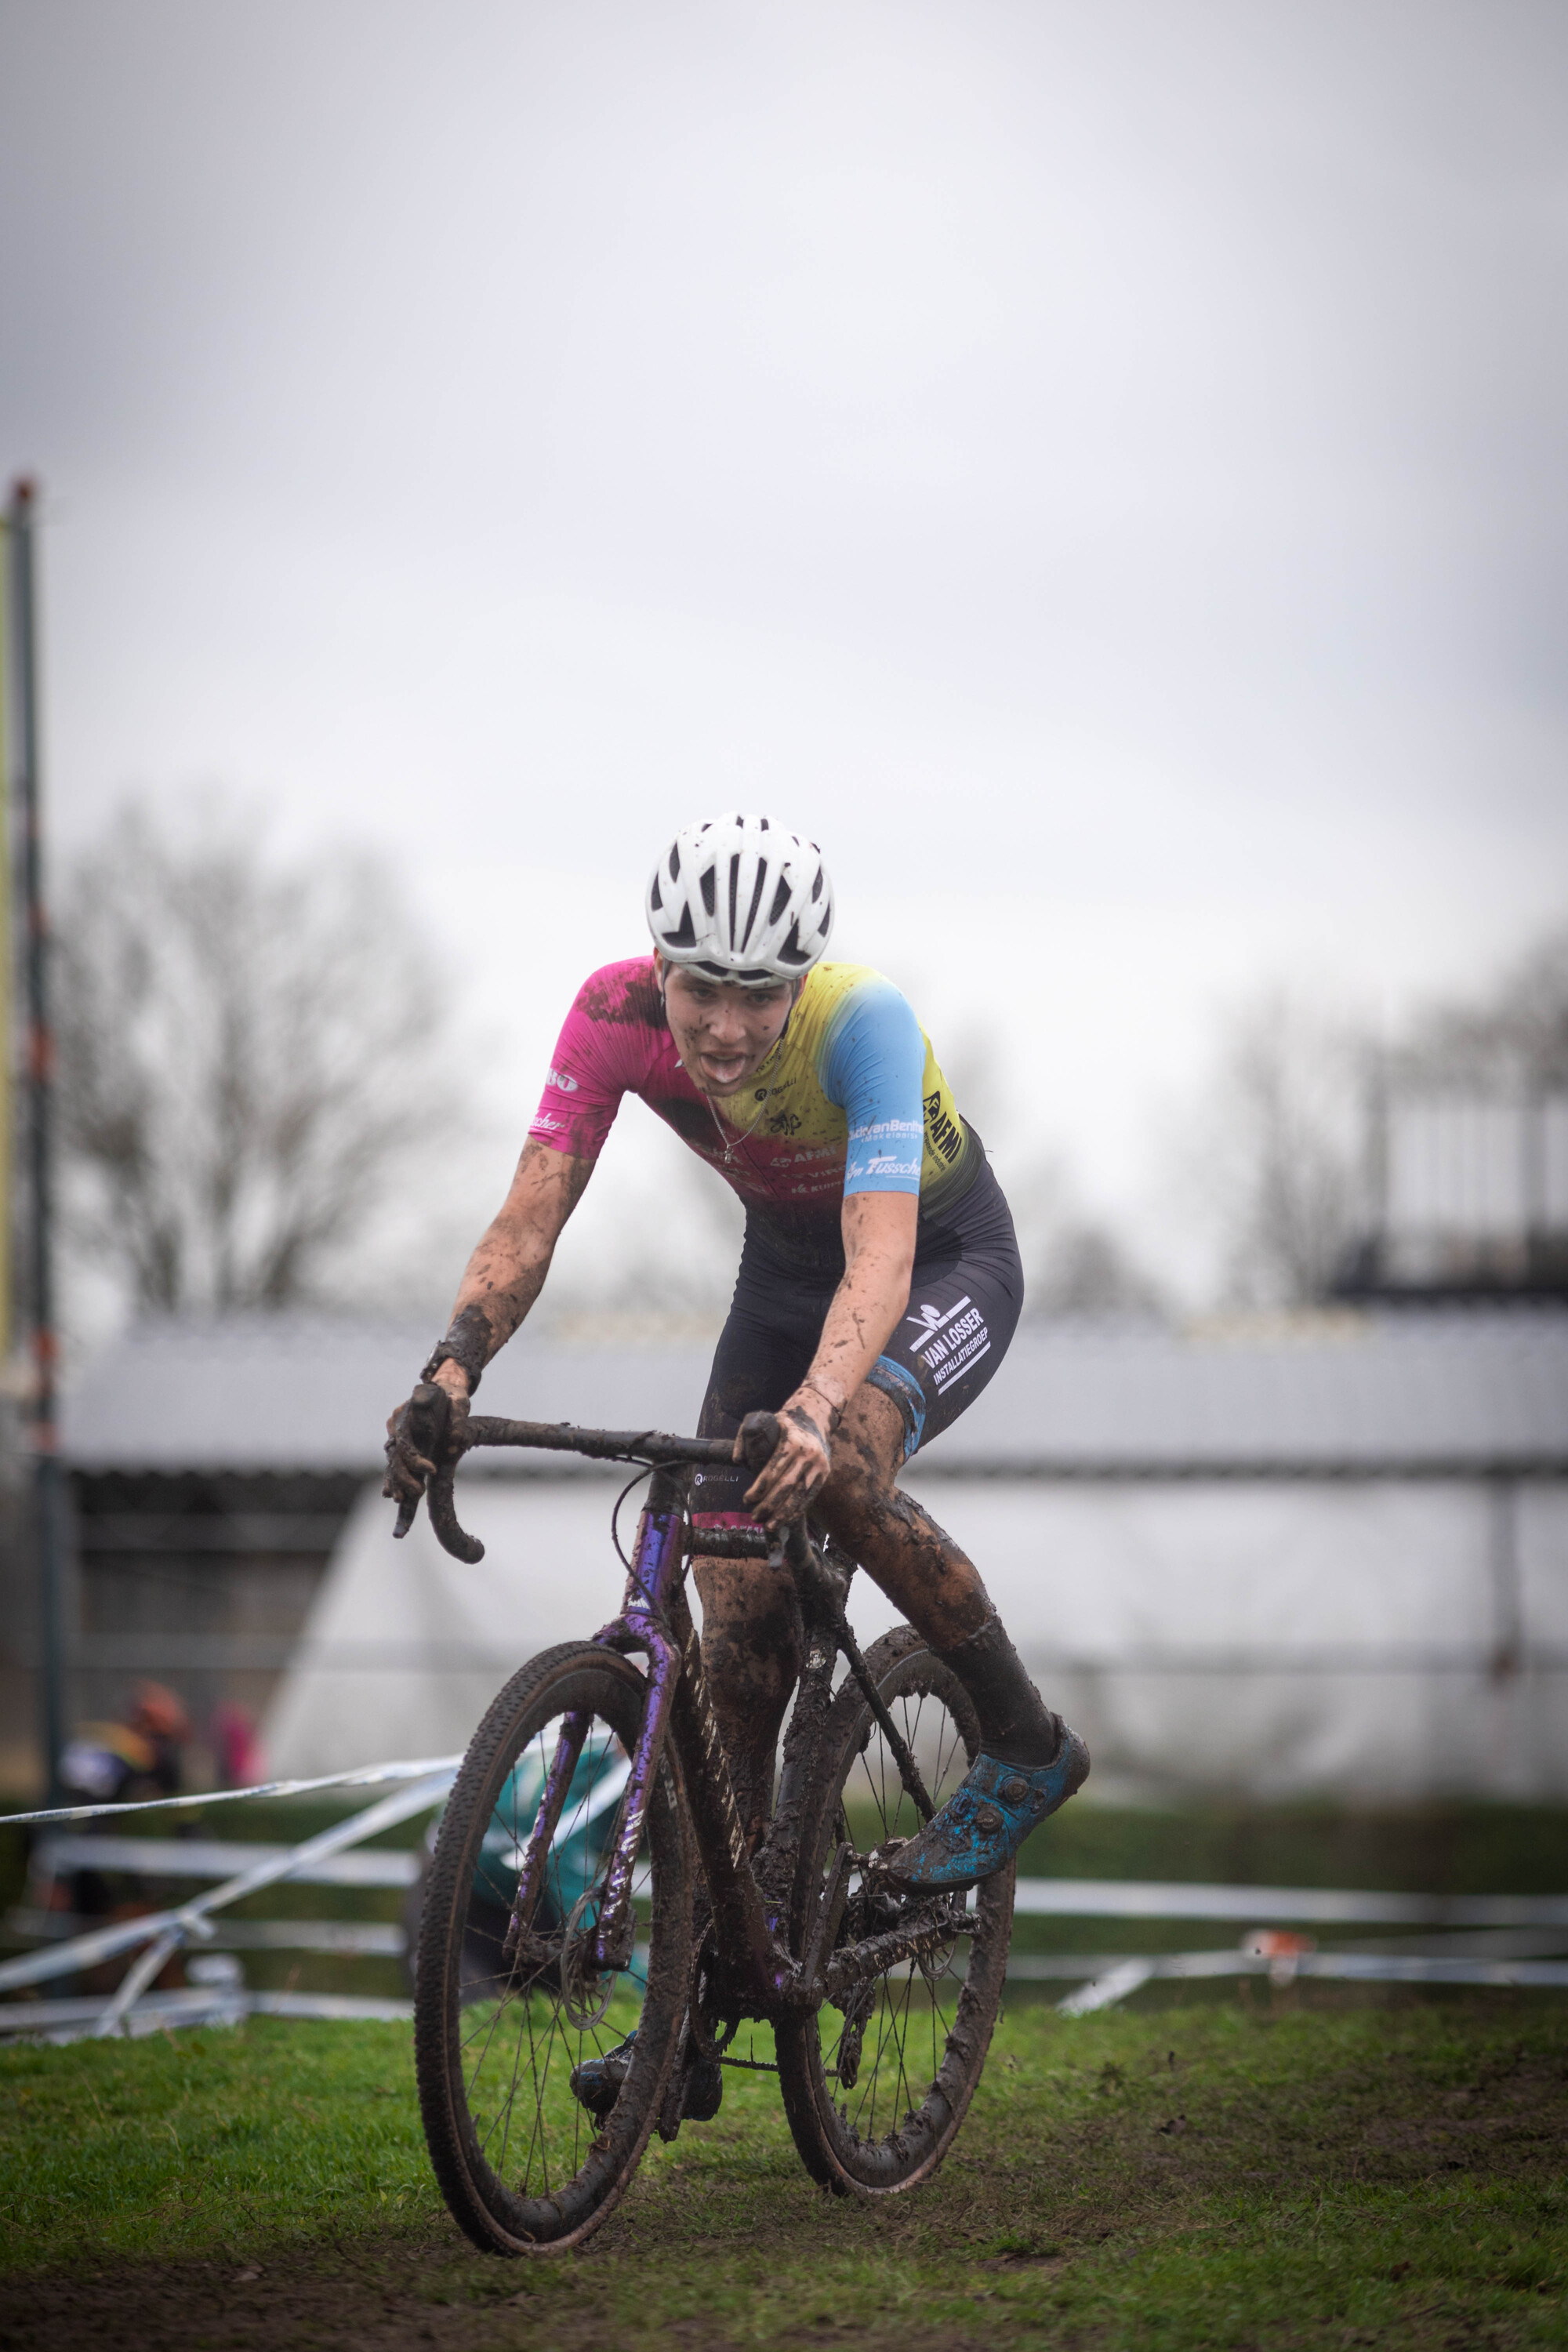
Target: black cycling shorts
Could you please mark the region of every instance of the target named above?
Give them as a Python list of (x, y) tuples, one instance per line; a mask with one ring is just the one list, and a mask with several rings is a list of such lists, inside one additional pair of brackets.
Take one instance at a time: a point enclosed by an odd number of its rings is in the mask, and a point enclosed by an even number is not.
[[(989, 1162), (982, 1159), (973, 1183), (931, 1223), (921, 1221), (908, 1307), (867, 1378), (898, 1403), (905, 1423), (905, 1460), (954, 1422), (988, 1383), (1013, 1338), (1023, 1305), (1023, 1274), (1011, 1213)], [(799, 1386), (810, 1366), (843, 1265), (806, 1267), (786, 1256), (763, 1225), (749, 1220), (731, 1309), (716, 1350), (699, 1426), (701, 1435), (733, 1435), (750, 1411), (778, 1411)], [(754, 1474), (739, 1465), (696, 1471), (690, 1503), (697, 1517), (746, 1517), (742, 1497)]]

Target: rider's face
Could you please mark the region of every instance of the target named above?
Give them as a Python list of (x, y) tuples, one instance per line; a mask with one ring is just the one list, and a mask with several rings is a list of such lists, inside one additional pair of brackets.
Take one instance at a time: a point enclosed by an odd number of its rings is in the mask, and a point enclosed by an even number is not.
[(758, 1069), (782, 1034), (799, 985), (782, 979), (775, 986), (753, 987), (710, 981), (680, 966), (668, 965), (656, 955), (670, 1029), (682, 1062), (699, 1087), (710, 1094), (728, 1094), (745, 1083)]

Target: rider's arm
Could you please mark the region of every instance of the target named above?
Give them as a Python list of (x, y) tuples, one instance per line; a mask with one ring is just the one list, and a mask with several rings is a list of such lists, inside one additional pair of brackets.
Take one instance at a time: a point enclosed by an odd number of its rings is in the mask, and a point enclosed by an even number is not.
[(828, 1473), (831, 1437), (846, 1405), (880, 1355), (908, 1305), (915, 1252), (919, 1196), (889, 1191), (847, 1195), (841, 1214), (847, 1268), (828, 1308), (819, 1343), (805, 1379), (782, 1409), (780, 1444), (748, 1495), (748, 1507), (766, 1519), (796, 1516)]
[(868, 1192), (846, 1197), (841, 1215), (847, 1269), (829, 1307), (818, 1347), (801, 1388), (826, 1403), (837, 1418), (880, 1355), (908, 1306), (915, 1254), (919, 1196), (891, 1192)]
[(782, 1442), (747, 1498), (764, 1519), (797, 1515), (828, 1474), (832, 1439), (845, 1409), (886, 1346), (908, 1304), (914, 1261), (922, 1168), (924, 1036), (906, 1000), (889, 982), (878, 979), (860, 987), (847, 1000), (826, 1041), (820, 1074), (826, 1094), (845, 1109), (847, 1130), (842, 1224), (846, 1272), (831, 1302), (816, 1354), (804, 1381), (781, 1410)]
[[(514, 1334), (536, 1299), (548, 1272), (557, 1241), (592, 1172), (593, 1160), (558, 1151), (534, 1138), (524, 1148), (506, 1201), (475, 1248), (458, 1290), (453, 1311), (454, 1325), (471, 1307), (483, 1318), (486, 1361)], [(432, 1377), (455, 1397), (468, 1397), (470, 1382), (461, 1364), (449, 1359), (437, 1366)]]

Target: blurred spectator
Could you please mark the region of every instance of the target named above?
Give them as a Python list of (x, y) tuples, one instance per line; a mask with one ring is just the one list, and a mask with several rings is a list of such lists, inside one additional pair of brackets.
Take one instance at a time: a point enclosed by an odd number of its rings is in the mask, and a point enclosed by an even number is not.
[(266, 1778), (264, 1759), (258, 1739), (255, 1719), (247, 1710), (231, 1702), (222, 1700), (213, 1710), (209, 1724), (208, 1738), (216, 1766), (219, 1786), (231, 1789), (249, 1786)]
[(183, 1780), (184, 1748), (191, 1735), (190, 1718), (177, 1696), (162, 1685), (147, 1681), (139, 1685), (126, 1722), (83, 1725), (68, 1746), (61, 1759), (61, 1776), (68, 1795), (78, 1801), (121, 1803), (179, 1793)]

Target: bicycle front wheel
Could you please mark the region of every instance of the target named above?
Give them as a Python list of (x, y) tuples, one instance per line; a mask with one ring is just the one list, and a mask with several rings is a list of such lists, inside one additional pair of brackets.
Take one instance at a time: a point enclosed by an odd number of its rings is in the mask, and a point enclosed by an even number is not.
[[(1001, 2000), (1011, 1931), (1016, 1870), (1011, 1863), (974, 1890), (972, 1935), (851, 1989), (841, 2003), (780, 2022), (776, 2042), (782, 2095), (797, 2150), (813, 2177), (839, 2193), (874, 2198), (910, 2189), (931, 2176), (952, 2143), (979, 2080)], [(796, 1939), (804, 1935), (841, 1840), (858, 1855), (919, 1831), (920, 1817), (859, 1685), (847, 1679), (832, 1702), (824, 1728), (820, 1772), (804, 1825), (795, 1908)], [(955, 1675), (907, 1625), (874, 1643), (866, 1661), (887, 1708), (916, 1759), (937, 1808), (955, 1791), (980, 1747), (979, 1725), (972, 1702)], [(872, 1885), (853, 1867), (839, 1946), (897, 1927), (923, 1901)]]
[[(664, 1761), (649, 1795), (637, 1866), (638, 1940), (626, 1969), (595, 1975), (586, 1962), (603, 1884), (623, 1821), (624, 1793), (647, 1697), (646, 1679), (627, 1659), (593, 1645), (567, 1644), (543, 1654), (520, 1671), (493, 1703), (469, 1747), (440, 1823), (416, 1949), (415, 2058), (425, 2131), (436, 2176), (456, 2221), (480, 2249), (507, 2256), (563, 2251), (583, 2242), (610, 2213), (635, 2173), (659, 2111), (685, 2010), (691, 1951), (691, 1889), (683, 1805), (672, 1763)], [(517, 1881), (563, 1721), (584, 1727), (575, 1768), (555, 1823), (542, 1888), (522, 1958), (504, 1952)], [(637, 2029), (613, 2108), (597, 2122), (572, 2088), (574, 2072), (622, 2042)]]

